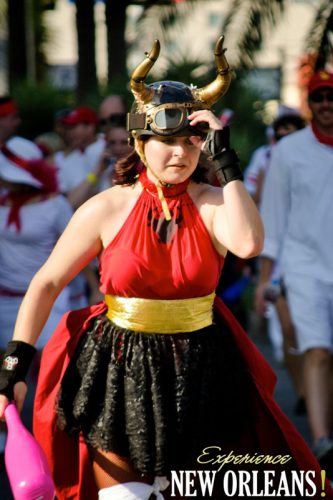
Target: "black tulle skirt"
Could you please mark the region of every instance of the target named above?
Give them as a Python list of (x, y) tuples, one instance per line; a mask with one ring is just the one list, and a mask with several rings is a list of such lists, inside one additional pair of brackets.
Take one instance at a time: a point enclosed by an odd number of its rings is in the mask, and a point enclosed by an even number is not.
[(232, 339), (232, 335), (223, 324), (216, 324), (188, 334), (147, 334), (119, 328), (103, 315), (96, 318), (81, 339), (79, 346), (66, 371), (57, 400), (58, 425), (71, 434), (82, 433), (89, 446), (130, 458), (137, 472), (146, 475), (166, 475), (173, 469), (197, 469), (196, 459), (207, 446), (224, 446), (246, 433), (253, 426), (254, 412), (251, 406), (252, 381)]

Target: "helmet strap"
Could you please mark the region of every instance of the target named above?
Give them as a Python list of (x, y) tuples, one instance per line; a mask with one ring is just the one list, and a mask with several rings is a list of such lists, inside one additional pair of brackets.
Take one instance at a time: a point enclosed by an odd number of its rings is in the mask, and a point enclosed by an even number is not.
[(159, 178), (151, 167), (148, 163), (145, 156), (143, 148), (143, 142), (135, 138), (135, 142), (134, 144), (135, 150), (143, 163), (146, 167), (153, 175), (157, 179), (156, 186), (157, 192), (162, 208), (165, 219), (168, 221), (172, 219), (170, 211), (162, 189), (162, 186), (167, 184), (160, 180)]

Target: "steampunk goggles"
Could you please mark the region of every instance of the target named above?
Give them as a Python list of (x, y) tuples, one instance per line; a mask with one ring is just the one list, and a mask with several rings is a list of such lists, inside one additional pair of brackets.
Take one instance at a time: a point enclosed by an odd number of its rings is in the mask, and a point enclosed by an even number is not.
[(147, 132), (151, 131), (153, 134), (165, 136), (175, 135), (179, 132), (188, 132), (184, 135), (205, 135), (209, 132), (209, 127), (206, 122), (202, 122), (192, 127), (189, 123), (188, 116), (194, 111), (200, 109), (207, 109), (206, 105), (201, 106), (193, 103), (167, 103), (152, 108), (145, 113), (129, 113), (127, 127), (129, 131), (136, 130), (147, 130)]

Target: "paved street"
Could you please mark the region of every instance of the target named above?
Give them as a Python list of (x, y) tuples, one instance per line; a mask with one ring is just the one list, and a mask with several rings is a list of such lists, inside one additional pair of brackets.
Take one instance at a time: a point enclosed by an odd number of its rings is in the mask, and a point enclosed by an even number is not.
[[(272, 350), (269, 343), (262, 334), (255, 334), (253, 340), (269, 362), (275, 371), (278, 377), (278, 382), (276, 390), (276, 399), (286, 414), (292, 421), (299, 431), (304, 437), (309, 444), (310, 440), (310, 436), (308, 427), (306, 417), (302, 416), (295, 416), (293, 412), (293, 408), (295, 404), (295, 397), (293, 389), (291, 385), (285, 369), (281, 366), (273, 359)], [(7, 478), (5, 473), (3, 470), (0, 474), (0, 500), (12, 500), (13, 498), (11, 494)]]

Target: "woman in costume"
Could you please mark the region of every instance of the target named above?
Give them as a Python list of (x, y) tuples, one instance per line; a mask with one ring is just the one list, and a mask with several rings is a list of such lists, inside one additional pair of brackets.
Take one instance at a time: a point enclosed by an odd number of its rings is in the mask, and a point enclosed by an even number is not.
[[(315, 469), (317, 485), (321, 484), (320, 471), (305, 443), (273, 402), (274, 375), (229, 312), (214, 294), (227, 249), (242, 257), (252, 257), (260, 252), (263, 241), (262, 225), (256, 207), (244, 188), (237, 155), (229, 146), (228, 132), (209, 109), (227, 90), (231, 77), (220, 38), (214, 51), (218, 73), (215, 80), (204, 88), (196, 89), (177, 82), (164, 81), (146, 85), (145, 78), (160, 53), (158, 41), (132, 75), (131, 88), (136, 100), (127, 122), (136, 151), (117, 165), (118, 185), (92, 198), (76, 212), (51, 256), (32, 281), (19, 313), (13, 339), (5, 356), (0, 378), (0, 417), (8, 398), (14, 397), (19, 406), (23, 402), (25, 389), (24, 376), (34, 351), (33, 346), (58, 293), (88, 262), (100, 254), (101, 288), (106, 300), (93, 307), (71, 312), (63, 318), (44, 352), (35, 405), (34, 432), (47, 454), (60, 499), (148, 499), (154, 492), (157, 498), (169, 497), (168, 481), (172, 470), (218, 469), (206, 459), (206, 447), (221, 447), (221, 453), (292, 455), (292, 469)], [(211, 157), (223, 189), (204, 184), (202, 170), (198, 164), (203, 144)], [(222, 498), (223, 469), (211, 498)]]

